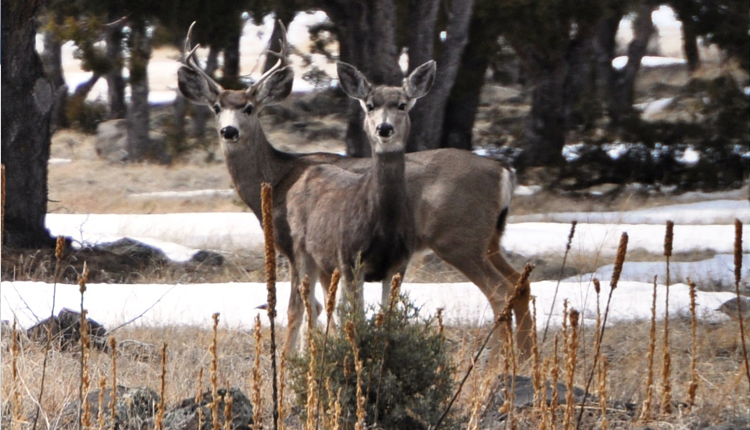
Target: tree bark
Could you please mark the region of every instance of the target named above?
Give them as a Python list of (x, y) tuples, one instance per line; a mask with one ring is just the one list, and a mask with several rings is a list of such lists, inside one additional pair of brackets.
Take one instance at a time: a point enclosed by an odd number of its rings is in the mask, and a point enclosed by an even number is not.
[[(207, 123), (213, 114), (212, 110), (208, 107), (203, 105), (193, 105), (190, 109), (192, 113), (193, 126), (192, 131), (192, 136), (200, 139), (205, 136)], [(210, 47), (205, 69), (206, 73), (212, 76), (218, 67), (218, 56), (219, 50), (212, 45)]]
[(128, 133), (128, 152), (130, 161), (140, 161), (147, 157), (155, 157), (161, 154), (156, 154), (149, 136), (150, 107), (148, 101), (149, 90), (147, 68), (151, 52), (150, 41), (146, 33), (145, 22), (133, 22), (131, 26), (131, 38), (130, 42), (131, 56), (129, 69), (130, 73), (131, 105), (127, 115)]
[(440, 146), (447, 103), (456, 78), (463, 53), (469, 38), (469, 24), (471, 20), (474, 2), (473, 0), (452, 0), (450, 7), (450, 17), (447, 28), (447, 36), (442, 48), (438, 64), (437, 74), (432, 88), (420, 103), (424, 107), (412, 116), (412, 127), (407, 146), (407, 151), (415, 151), (438, 148)]
[(454, 84), (447, 103), (440, 146), (471, 150), (472, 146), (472, 133), (482, 88), (485, 82), (485, 74), (489, 66), (490, 58), (497, 46), (495, 43), (488, 43), (488, 41), (495, 41), (499, 36), (502, 27), (497, 25), (493, 18), (493, 13), (478, 13), (474, 12), (469, 28), (469, 42), (465, 48)]
[[(398, 64), (399, 51), (396, 41), (396, 8), (393, 0), (353, 0), (340, 3), (334, 0), (321, 2), (321, 7), (339, 27), (340, 59), (355, 66), (374, 84), (400, 85), (403, 75)], [(347, 109), (348, 124), (345, 138), (348, 156), (365, 157), (370, 155), (370, 148), (365, 134), (362, 128), (363, 122), (363, 112), (358, 102), (350, 100)]]
[(614, 76), (607, 99), (609, 103), (608, 108), (613, 127), (620, 127), (625, 119), (633, 116), (634, 89), (636, 76), (640, 68), (641, 61), (646, 52), (648, 43), (655, 30), (651, 17), (653, 6), (644, 2), (638, 8), (637, 15), (633, 22), (633, 29), (634, 37), (628, 47), (628, 61), (625, 67), (618, 71), (614, 72)]
[(223, 50), (224, 54), (224, 61), (222, 71), (222, 83), (225, 88), (240, 89), (240, 49), (241, 27), (240, 31), (230, 36), (227, 44)]
[(123, 37), (122, 30), (125, 21), (121, 21), (124, 23), (108, 26), (105, 31), (105, 36), (107, 55), (113, 65), (105, 76), (108, 87), (109, 115), (109, 119), (115, 119), (126, 118), (127, 112), (125, 97), (125, 82), (122, 73), (123, 64), (122, 51), (122, 41)]
[[(269, 41), (268, 50), (274, 52), (280, 52), (281, 30), (278, 21), (281, 21), (284, 27), (288, 29), (289, 25), (293, 19), (296, 11), (286, 7), (280, 6), (275, 10), (276, 19), (271, 37)], [(278, 58), (272, 54), (266, 56), (263, 69), (264, 73), (274, 66), (278, 60)]]
[[(61, 45), (60, 41), (52, 31), (46, 30), (43, 34), (43, 40), (44, 50), (41, 55), (41, 59), (44, 67), (45, 73), (51, 84), (55, 93), (53, 109), (51, 119), (51, 131), (68, 127), (68, 123), (66, 110), (68, 95), (68, 87), (66, 84), (62, 68)], [(62, 23), (62, 18), (56, 14), (53, 18), (57, 22)]]
[(565, 79), (565, 64), (561, 62), (556, 62), (540, 68), (539, 67), (532, 80), (534, 86), (531, 109), (525, 120), (525, 126), (523, 138), (524, 148), (518, 160), (520, 167), (539, 166), (552, 166), (563, 163), (562, 151), (565, 141), (566, 132), (565, 127), (564, 96), (563, 84)]
[(688, 19), (682, 21), (683, 49), (689, 72), (693, 73), (699, 69), (701, 64), (697, 41), (697, 34), (693, 23)]
[(36, 16), (43, 2), (31, 0), (24, 2), (1, 0), (1, 14), (3, 48), (1, 52), (3, 69), (1, 78), (2, 84), (1, 130), (2, 162), (6, 167), (6, 198), (4, 212), (3, 245), (17, 248), (38, 248), (54, 246), (54, 242), (45, 226), (48, 194), (47, 181), (47, 167), (50, 151), (50, 132), (49, 123), (54, 101), (53, 87), (45, 76), (41, 60), (35, 49), (35, 40), (37, 28)]

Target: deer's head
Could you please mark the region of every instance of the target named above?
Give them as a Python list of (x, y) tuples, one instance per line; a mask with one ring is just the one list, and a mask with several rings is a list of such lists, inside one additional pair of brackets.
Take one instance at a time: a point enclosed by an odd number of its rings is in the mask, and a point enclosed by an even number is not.
[(294, 73), (287, 60), (286, 51), (287, 44), (284, 36), (280, 53), (272, 53), (279, 57), (279, 61), (246, 90), (226, 90), (203, 70), (195, 57), (195, 53), (199, 45), (191, 48), (190, 40), (195, 21), (191, 26), (186, 37), (183, 64), (178, 71), (178, 86), (182, 94), (193, 103), (209, 106), (215, 113), (217, 117), (219, 134), (224, 145), (233, 144), (244, 140), (246, 136), (250, 135), (255, 127), (259, 127), (258, 114), (262, 108), (270, 104), (284, 100), (290, 93), (292, 88)]
[(340, 85), (348, 96), (358, 100), (365, 112), (364, 130), (367, 134), (372, 146), (373, 152), (378, 153), (395, 152), (404, 150), (410, 127), (409, 111), (414, 105), (417, 99), (427, 94), (434, 81), (436, 70), (436, 61), (430, 60), (417, 68), (405, 79), (402, 87), (382, 86), (375, 87), (369, 83), (362, 73), (353, 66), (343, 62), (338, 62), (337, 69)]

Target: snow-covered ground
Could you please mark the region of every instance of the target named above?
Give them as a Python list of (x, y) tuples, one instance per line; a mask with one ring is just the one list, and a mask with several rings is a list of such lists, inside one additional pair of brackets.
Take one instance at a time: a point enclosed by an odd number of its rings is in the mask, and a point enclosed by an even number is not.
[[(737, 201), (718, 200), (709, 202), (676, 205), (619, 213), (565, 213), (516, 217), (507, 227), (503, 243), (505, 248), (529, 257), (564, 253), (571, 221), (578, 221), (570, 257), (598, 255), (602, 264), (611, 262), (623, 231), (629, 234), (629, 251), (640, 248), (659, 255), (663, 251), (664, 223), (667, 219), (675, 220), (674, 252), (707, 251), (718, 254), (707, 261), (671, 264), (671, 283), (689, 277), (709, 287), (718, 282), (731, 285), (733, 281), (734, 218), (750, 220), (750, 204), (747, 200)], [(260, 306), (266, 302), (265, 285), (260, 283), (226, 283), (222, 284), (148, 285), (123, 285), (91, 284), (84, 300), (91, 317), (111, 328), (146, 312), (138, 321), (142, 324), (209, 324), (212, 313), (221, 312), (224, 325), (249, 327)], [(127, 236), (161, 248), (173, 259), (185, 261), (199, 248), (226, 250), (262, 246), (262, 231), (253, 213), (194, 213), (189, 214), (131, 215), (100, 215), (48, 214), (47, 224), (53, 234), (65, 234), (85, 243), (103, 243)], [(443, 306), (447, 322), (477, 324), (488, 321), (492, 314), (486, 299), (474, 285), (469, 283), (427, 284), (405, 284), (404, 289), (427, 313)], [(658, 313), (663, 314), (665, 271), (664, 262), (630, 262), (626, 260), (619, 286), (614, 292), (610, 317), (613, 321), (649, 318), (653, 277), (657, 275), (659, 284)], [(1, 299), (1, 319), (17, 318), (26, 326), (50, 314), (53, 287), (48, 284), (29, 282), (2, 282)], [(589, 320), (595, 315), (595, 295), (591, 281), (594, 275), (603, 281), (603, 295), (607, 294), (612, 264), (599, 268), (596, 272), (563, 280), (552, 316), (553, 325), (559, 322), (564, 297)], [(718, 308), (733, 297), (732, 293), (698, 292), (698, 308), (701, 316), (710, 319), (725, 318)], [(556, 280), (532, 283), (532, 294), (536, 295), (540, 328), (549, 313)], [(686, 314), (689, 301), (686, 284), (677, 284), (670, 287), (670, 315)], [(55, 306), (56, 311), (63, 307), (80, 308), (78, 285), (58, 285)], [(750, 230), (743, 231), (743, 289), (746, 290), (749, 259)], [(280, 323), (285, 323), (285, 310), (290, 288), (288, 283), (278, 283)], [(366, 284), (365, 293), (367, 303), (376, 304), (380, 296), (380, 284)]]
[[(187, 284), (183, 285), (141, 284), (135, 285), (89, 284), (83, 300), (90, 317), (111, 329), (138, 317), (138, 324), (153, 326), (185, 324), (209, 327), (213, 312), (220, 312), (222, 324), (231, 327), (252, 327), (254, 317), (260, 312), (263, 321), (267, 323), (266, 311), (255, 308), (266, 303), (267, 291), (264, 283), (227, 283), (223, 284)], [(403, 289), (422, 310), (423, 315), (435, 314), (437, 308), (444, 308), (444, 321), (448, 324), (481, 324), (492, 320), (492, 312), (485, 298), (473, 283), (433, 284), (404, 284)], [(50, 315), (54, 287), (50, 284), (33, 282), (3, 282), (0, 318), (12, 320), (14, 315), (22, 326), (26, 327)], [(653, 283), (620, 282), (613, 293), (609, 316), (609, 321), (624, 321), (649, 318)], [(590, 323), (596, 319), (596, 294), (590, 282), (561, 282), (550, 324), (557, 326), (561, 323), (563, 299), (568, 299), (569, 306), (581, 311), (585, 323)], [(734, 297), (733, 293), (699, 292), (696, 299), (698, 315), (705, 320), (716, 321), (727, 319), (727, 315), (716, 310), (724, 303)], [(550, 310), (556, 284), (555, 280), (532, 283), (532, 294), (537, 297), (537, 327), (543, 328)], [(78, 285), (56, 285), (55, 314), (62, 308), (80, 309), (80, 295)], [(677, 284), (670, 287), (669, 308), (671, 316), (686, 316), (689, 305), (688, 285)], [(286, 306), (291, 288), (288, 282), (277, 283), (277, 297), (279, 305), (279, 323), (286, 324)], [(380, 284), (369, 283), (365, 285), (365, 302), (375, 307), (380, 299)], [(657, 292), (657, 315), (663, 315), (666, 289), (662, 284)], [(600, 303), (603, 310), (609, 289), (608, 283), (603, 283)], [(318, 299), (322, 298), (319, 290)]]

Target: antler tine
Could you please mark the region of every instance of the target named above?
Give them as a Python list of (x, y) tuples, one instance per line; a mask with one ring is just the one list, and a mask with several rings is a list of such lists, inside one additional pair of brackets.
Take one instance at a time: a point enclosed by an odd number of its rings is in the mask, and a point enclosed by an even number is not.
[(259, 84), (269, 77), (269, 76), (275, 72), (288, 64), (288, 45), (286, 35), (286, 29), (281, 20), (278, 20), (278, 23), (281, 29), (280, 48), (279, 52), (268, 50), (267, 49), (267, 53), (277, 56), (279, 59), (274, 65), (259, 78), (255, 85)]
[(196, 44), (194, 47), (190, 48), (193, 29), (197, 21), (193, 21), (189, 28), (185, 41), (184, 52), (184, 59), (183, 63), (188, 67), (200, 74), (208, 84), (211, 87), (218, 93), (222, 92), (223, 88), (207, 73), (203, 69), (195, 56), (197, 49), (200, 48), (200, 44)]

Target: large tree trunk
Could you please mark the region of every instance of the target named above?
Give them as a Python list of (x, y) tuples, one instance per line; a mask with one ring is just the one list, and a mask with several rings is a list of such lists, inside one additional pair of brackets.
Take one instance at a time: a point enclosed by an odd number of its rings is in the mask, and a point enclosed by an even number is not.
[(608, 98), (608, 110), (612, 121), (611, 126), (616, 128), (621, 126), (624, 121), (633, 116), (634, 89), (636, 77), (640, 67), (641, 61), (646, 52), (648, 43), (655, 30), (651, 17), (653, 6), (644, 2), (639, 6), (636, 17), (633, 22), (633, 29), (634, 37), (628, 47), (628, 62), (624, 68), (614, 73), (614, 78), (611, 83)]
[(131, 56), (129, 69), (130, 73), (131, 105), (127, 115), (128, 133), (128, 152), (130, 161), (140, 161), (147, 157), (153, 157), (157, 155), (152, 147), (152, 143), (149, 137), (149, 131), (150, 107), (148, 101), (149, 90), (147, 68), (151, 52), (150, 41), (146, 33), (145, 22), (136, 22), (131, 25), (131, 38), (130, 42)]
[(562, 151), (566, 137), (565, 122), (564, 93), (563, 84), (565, 80), (565, 63), (560, 61), (550, 63), (542, 67), (538, 67), (532, 78), (533, 88), (531, 109), (525, 120), (525, 125), (523, 137), (524, 149), (518, 160), (521, 167), (558, 165), (563, 162)]
[(497, 40), (502, 28), (495, 23), (491, 14), (474, 13), (469, 28), (469, 41), (461, 58), (461, 63), (450, 95), (445, 108), (444, 126), (440, 147), (449, 147), (472, 150), (472, 131), (480, 99), (481, 90), (485, 82), (485, 74), (489, 65), (490, 57), (498, 45), (485, 42), (489, 40)]
[(108, 87), (109, 115), (109, 119), (115, 119), (126, 118), (127, 112), (125, 97), (125, 82), (122, 73), (123, 64), (122, 51), (123, 28), (124, 20), (120, 24), (111, 25), (106, 27), (105, 36), (107, 55), (111, 62), (112, 66), (105, 76)]
[[(279, 53), (281, 47), (280, 43), (282, 38), (281, 31), (282, 31), (278, 21), (281, 21), (285, 28), (288, 28), (295, 15), (296, 11), (293, 4), (287, 4), (294, 2), (284, 1), (279, 1), (276, 9), (275, 10), (276, 19), (271, 37), (269, 41), (268, 51)], [(274, 66), (279, 59), (273, 54), (266, 56), (263, 71), (264, 73)]]
[[(52, 31), (48, 30), (43, 32), (43, 40), (44, 50), (41, 57), (46, 75), (53, 87), (55, 93), (53, 109), (51, 119), (51, 131), (68, 127), (68, 122), (66, 113), (68, 94), (68, 87), (66, 84), (62, 68), (61, 47), (61, 42)], [(62, 18), (56, 14), (53, 18), (57, 23), (62, 24)]]
[(696, 31), (693, 24), (688, 20), (683, 20), (682, 32), (683, 38), (683, 49), (688, 68), (691, 73), (696, 71), (700, 68), (701, 62), (698, 48)]
[[(342, 3), (327, 1), (321, 5), (327, 14), (339, 27), (340, 59), (355, 66), (374, 84), (400, 85), (403, 75), (398, 64), (399, 50), (395, 39), (396, 19), (396, 8), (393, 0), (355, 0)], [(358, 102), (350, 100), (347, 110), (348, 125), (345, 137), (348, 156), (365, 157), (370, 155), (370, 148), (363, 128), (363, 112)]]
[(468, 31), (473, 9), (474, 0), (452, 0), (449, 13), (450, 19), (447, 28), (447, 36), (442, 48), (438, 61), (439, 65), (433, 87), (420, 103), (427, 109), (419, 112), (420, 116), (415, 116), (406, 150), (421, 150), (439, 148), (441, 140), (444, 120), (446, 113), (446, 106), (461, 63), (461, 58), (469, 38)]
[(222, 83), (225, 88), (239, 89), (241, 87), (240, 82), (240, 40), (242, 32), (240, 27), (237, 32), (229, 37), (229, 41), (223, 50), (224, 54), (224, 61), (222, 71)]
[(11, 0), (2, 0), (2, 38), (4, 42), (2, 52), (2, 102), (1, 111), (2, 129), (1, 134), (2, 162), (6, 167), (6, 172), (3, 244), (10, 247), (27, 248), (37, 248), (54, 246), (54, 242), (45, 226), (48, 194), (47, 181), (47, 166), (50, 150), (50, 132), (49, 123), (54, 101), (53, 87), (45, 76), (41, 60), (35, 49), (37, 25), (35, 17), (44, 2), (31, 0), (23, 2)]
[[(203, 105), (194, 105), (189, 108), (192, 112), (193, 127), (192, 130), (192, 136), (201, 139), (205, 137), (207, 123), (213, 114), (212, 110), (208, 107)], [(218, 56), (219, 50), (212, 45), (210, 47), (205, 69), (206, 73), (212, 76), (218, 67)]]

